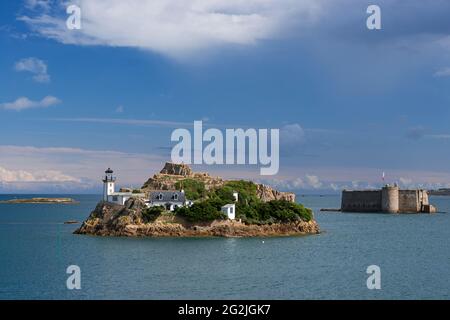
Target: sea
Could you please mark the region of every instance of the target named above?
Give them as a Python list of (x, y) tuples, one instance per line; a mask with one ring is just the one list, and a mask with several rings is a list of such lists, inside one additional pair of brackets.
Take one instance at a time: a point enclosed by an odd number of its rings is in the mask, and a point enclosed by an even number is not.
[[(95, 207), (101, 195), (52, 195), (52, 197), (72, 197), (80, 203), (66, 205), (44, 204), (0, 204), (0, 299), (246, 299), (450, 299), (450, 197), (430, 197), (430, 202), (437, 206), (440, 212), (436, 214), (404, 215), (320, 212), (320, 208), (339, 208), (340, 195), (320, 195), (297, 196), (298, 201), (313, 209), (323, 233), (316, 235), (291, 237), (251, 238), (128, 238), (98, 237), (72, 234), (79, 224), (63, 224), (70, 220), (83, 221)], [(72, 274), (67, 272), (70, 265), (79, 267), (80, 290), (66, 285)], [(380, 289), (373, 289), (373, 276), (371, 266), (377, 266)], [(0, 195), (0, 200), (45, 196), (41, 195)]]

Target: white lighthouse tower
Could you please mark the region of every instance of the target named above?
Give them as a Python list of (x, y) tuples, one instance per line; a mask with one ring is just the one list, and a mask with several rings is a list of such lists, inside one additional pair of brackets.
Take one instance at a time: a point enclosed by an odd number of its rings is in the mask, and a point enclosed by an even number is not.
[(115, 192), (115, 183), (116, 179), (113, 175), (113, 171), (109, 167), (105, 172), (105, 176), (102, 181), (103, 181), (104, 185), (103, 190), (103, 200), (106, 201), (110, 201), (109, 197), (113, 195)]

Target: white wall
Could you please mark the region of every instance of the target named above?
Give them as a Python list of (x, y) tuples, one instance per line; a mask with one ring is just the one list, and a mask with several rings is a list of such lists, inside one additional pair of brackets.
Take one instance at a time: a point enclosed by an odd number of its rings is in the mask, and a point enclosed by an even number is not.
[(226, 214), (230, 220), (235, 220), (235, 216), (236, 210), (234, 203), (232, 206), (228, 207), (222, 207), (222, 212)]

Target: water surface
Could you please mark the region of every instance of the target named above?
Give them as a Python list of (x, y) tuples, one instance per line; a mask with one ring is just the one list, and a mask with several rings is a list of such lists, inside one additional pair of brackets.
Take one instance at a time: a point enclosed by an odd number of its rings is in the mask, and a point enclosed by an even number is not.
[[(412, 215), (319, 213), (318, 209), (339, 207), (340, 196), (312, 196), (298, 197), (299, 201), (313, 208), (323, 233), (319, 235), (287, 238), (227, 239), (218, 238), (202, 239), (160, 239), (106, 238), (72, 235), (78, 225), (64, 225), (63, 221), (74, 220), (83, 221), (101, 197), (97, 195), (71, 195), (81, 203), (76, 205), (32, 204), (0, 204), (0, 299), (450, 299), (450, 214)], [(366, 286), (366, 267), (373, 264), (380, 266), (382, 275), (382, 290), (368, 290)], [(77, 264), (81, 269), (82, 290), (69, 291), (66, 287), (66, 267)], [(450, 197), (431, 197), (431, 201), (442, 211), (450, 211)], [(1, 201), (15, 196), (0, 195)]]

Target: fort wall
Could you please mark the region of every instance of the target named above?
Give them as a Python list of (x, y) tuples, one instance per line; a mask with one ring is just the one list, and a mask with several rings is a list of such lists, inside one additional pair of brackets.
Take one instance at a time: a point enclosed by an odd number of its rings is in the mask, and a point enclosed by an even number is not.
[(342, 211), (353, 212), (376, 212), (381, 211), (381, 190), (372, 190), (354, 191), (350, 191), (344, 190), (342, 194), (341, 209)]
[(396, 186), (391, 186), (387, 185), (381, 189), (375, 190), (345, 190), (342, 192), (341, 211), (346, 212), (375, 212), (398, 213), (416, 213), (423, 212), (432, 213), (437, 210), (429, 204), (428, 195), (427, 191), (418, 189), (414, 190), (401, 190)]
[(420, 212), (421, 210), (421, 202), (419, 196), (419, 190), (400, 190), (399, 195), (399, 211), (402, 212)]

